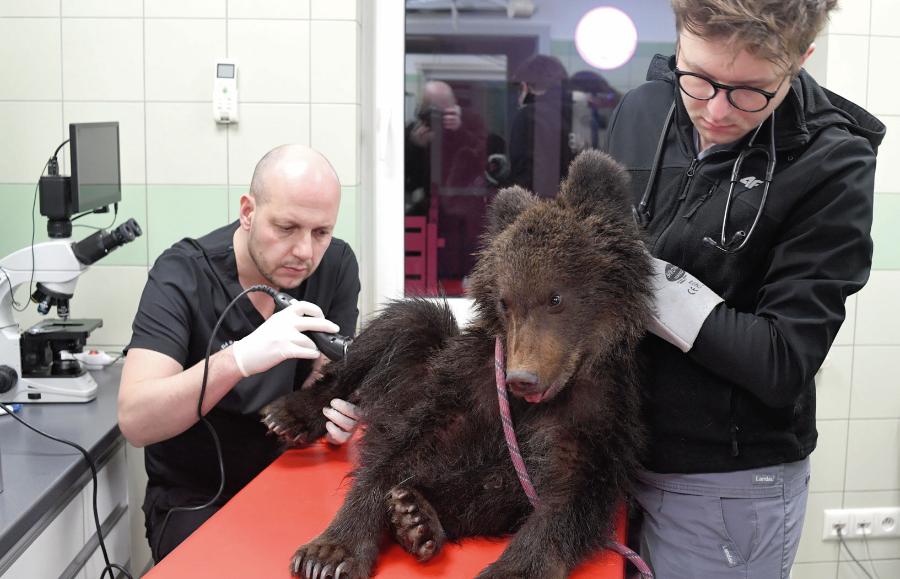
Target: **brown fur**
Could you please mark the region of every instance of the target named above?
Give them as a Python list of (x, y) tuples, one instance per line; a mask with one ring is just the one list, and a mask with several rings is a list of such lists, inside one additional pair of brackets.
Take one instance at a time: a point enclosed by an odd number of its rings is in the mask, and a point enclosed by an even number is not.
[[(643, 432), (639, 423), (635, 349), (648, 315), (650, 268), (628, 209), (625, 172), (604, 154), (589, 151), (574, 161), (558, 198), (544, 202), (518, 187), (501, 191), (490, 208), (488, 233), (471, 279), (477, 318), (461, 333), (446, 306), (419, 299), (394, 302), (364, 330), (350, 348), (346, 361), (329, 365), (324, 379), (313, 389), (294, 393), (265, 408), (266, 422), (288, 439), (311, 441), (325, 433), (320, 409), (333, 397), (351, 397), (359, 404), (366, 425), (360, 447), (360, 457), (346, 501), (326, 531), (296, 552), (291, 567), (293, 575), (308, 577), (370, 577), (382, 539), (392, 537), (422, 561), (435, 556), (446, 539), (516, 533), (503, 555), (478, 577), (563, 578), (584, 558), (602, 546), (608, 536), (615, 507), (622, 500), (637, 464)], [(502, 432), (494, 376), (494, 340), (498, 335), (505, 343), (511, 409), (520, 448), (541, 504), (531, 507), (514, 472)]]

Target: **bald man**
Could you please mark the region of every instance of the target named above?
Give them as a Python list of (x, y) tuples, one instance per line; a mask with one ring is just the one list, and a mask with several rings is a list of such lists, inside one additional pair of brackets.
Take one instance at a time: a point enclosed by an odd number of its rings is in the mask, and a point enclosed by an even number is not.
[[(322, 358), (305, 331), (354, 333), (358, 315), (357, 302), (360, 287), (356, 257), (348, 244), (332, 236), (340, 201), (340, 184), (332, 167), (320, 153), (303, 146), (285, 145), (268, 152), (256, 165), (249, 192), (241, 196), (239, 220), (197, 239), (184, 238), (162, 254), (151, 269), (133, 325), (119, 392), (119, 427), (132, 445), (144, 448), (148, 483), (144, 508), (148, 539), (155, 559), (159, 561), (283, 451), (276, 437), (268, 436), (258, 414), (260, 407), (296, 389), (309, 386)], [(228, 304), (246, 288), (262, 283), (291, 295), (298, 302), (275, 314), (273, 298), (261, 292), (249, 293), (230, 308), (213, 340), (202, 410), (220, 438), (225, 470), (225, 486), (221, 497), (211, 507), (196, 511), (176, 511), (163, 523), (171, 508), (204, 504), (215, 494), (221, 480), (215, 448), (209, 431), (198, 422), (197, 409), (207, 347), (215, 325)], [(347, 440), (357, 424), (354, 406), (336, 399), (323, 411), (328, 418), (329, 441), (340, 444)]]

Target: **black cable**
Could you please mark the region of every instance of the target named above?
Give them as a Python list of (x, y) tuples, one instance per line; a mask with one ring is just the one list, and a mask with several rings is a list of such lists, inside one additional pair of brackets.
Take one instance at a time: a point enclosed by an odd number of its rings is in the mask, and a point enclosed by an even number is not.
[(73, 442), (53, 436), (33, 426), (15, 414), (12, 408), (8, 406), (4, 403), (0, 402), (0, 409), (6, 410), (7, 414), (26, 427), (40, 435), (52, 440), (72, 447), (79, 451), (84, 457), (90, 468), (93, 485), (93, 515), (99, 543), (105, 563), (106, 564), (99, 579), (103, 579), (109, 570), (110, 578), (114, 578), (113, 570), (118, 570), (130, 579), (134, 579), (125, 567), (110, 562), (106, 546), (102, 534), (97, 504), (97, 498), (98, 488), (96, 467), (87, 450)]
[(152, 548), (152, 553), (155, 561), (160, 562), (159, 550), (165, 530), (172, 514), (176, 512), (190, 512), (203, 510), (211, 506), (220, 498), (223, 491), (225, 482), (224, 463), (219, 439), (213, 426), (203, 415), (202, 409), (208, 378), (209, 363), (214, 339), (227, 314), (240, 298), (251, 292), (258, 291), (263, 292), (274, 298), (277, 293), (274, 289), (264, 285), (254, 285), (244, 290), (239, 294), (228, 304), (220, 315), (210, 335), (204, 359), (204, 367), (197, 407), (197, 414), (199, 421), (205, 425), (211, 434), (214, 444), (218, 461), (220, 480), (218, 489), (212, 498), (200, 505), (179, 507), (173, 507), (166, 513), (154, 546)]
[[(118, 203), (114, 203), (114, 213), (112, 222), (108, 225), (104, 227), (99, 227), (90, 225), (80, 224), (72, 226), (74, 227), (81, 227), (95, 230), (99, 230), (108, 229), (112, 228), (115, 223), (117, 219)], [(74, 222), (76, 220), (85, 216), (97, 213), (105, 213), (106, 211), (93, 210), (84, 212), (72, 217), (70, 221)]]
[(36, 184), (33, 196), (32, 213), (31, 212), (32, 223), (31, 242), (30, 246), (32, 266), (28, 292), (29, 299), (24, 304), (20, 304), (16, 301), (9, 275), (1, 268), (5, 275), (9, 284), (11, 297), (11, 301), (13, 309), (18, 312), (23, 312), (27, 309), (32, 291), (35, 269), (36, 268), (34, 251), (36, 227), (34, 212), (36, 207), (40, 180), (47, 168), (55, 158), (56, 153), (68, 140), (59, 146), (53, 156), (45, 164), (40, 173), (38, 181)]
[(844, 540), (842, 530), (839, 528), (837, 531), (838, 538), (840, 543), (844, 548), (853, 560), (859, 567), (868, 579), (874, 579), (868, 572), (862, 564), (860, 563), (849, 549)]

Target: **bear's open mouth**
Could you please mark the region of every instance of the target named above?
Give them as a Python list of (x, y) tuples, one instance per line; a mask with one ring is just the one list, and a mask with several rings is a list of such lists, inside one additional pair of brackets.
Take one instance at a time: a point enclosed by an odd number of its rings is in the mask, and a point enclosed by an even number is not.
[(556, 381), (548, 388), (538, 392), (533, 391), (529, 392), (512, 390), (514, 395), (523, 399), (532, 404), (535, 404), (550, 400), (555, 397), (562, 388), (564, 382)]

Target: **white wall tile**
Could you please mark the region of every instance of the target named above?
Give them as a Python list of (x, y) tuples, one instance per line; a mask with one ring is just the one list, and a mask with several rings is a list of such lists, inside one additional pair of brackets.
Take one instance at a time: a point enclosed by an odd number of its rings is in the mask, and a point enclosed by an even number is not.
[(854, 332), (856, 320), (856, 310), (857, 298), (855, 294), (847, 299), (845, 306), (845, 319), (832, 345), (852, 345), (854, 342)]
[(65, 99), (101, 101), (122, 100), (143, 100), (143, 32), (141, 19), (79, 19), (62, 19), (63, 57), (63, 95)]
[(224, 126), (213, 121), (211, 103), (147, 103), (147, 183), (160, 184), (226, 184), (226, 142)]
[(898, 29), (897, 24), (900, 20), (900, 4), (895, 0), (871, 0), (872, 4), (871, 19), (871, 29), (870, 34), (875, 35), (900, 36), (900, 29)]
[(884, 123), (887, 129), (887, 133), (878, 151), (878, 159), (875, 180), (875, 192), (900, 193), (900, 163), (896, 163), (900, 156), (900, 116), (879, 115), (879, 119)]
[(356, 20), (358, 11), (357, 0), (311, 0), (311, 18), (316, 19), (339, 19)]
[(3, 134), (14, 137), (0, 139), (0, 183), (37, 183), (42, 168), (58, 145), (68, 137), (62, 137), (62, 108), (60, 102), (0, 102), (0, 127), (3, 127)]
[(131, 339), (131, 326), (147, 276), (147, 268), (135, 266), (105, 266), (99, 265), (88, 269), (80, 278), (71, 306), (73, 317), (103, 318), (103, 326), (92, 333), (88, 342), (125, 346)]
[(850, 420), (848, 439), (848, 455), (845, 491), (876, 491), (900, 489), (900, 433), (900, 419), (869, 419), (867, 420)]
[(308, 102), (310, 93), (309, 34), (309, 22), (302, 20), (283, 21), (263, 20), (237, 20), (228, 22), (228, 38), (229, 56), (240, 63), (240, 97), (242, 102)]
[(309, 144), (309, 104), (250, 104), (242, 105), (240, 122), (229, 127), (229, 184), (234, 185), (249, 185), (255, 165), (263, 155), (276, 146), (288, 143)]
[[(883, 67), (891, 65), (894, 61), (891, 57), (900, 51), (900, 35), (892, 38), (876, 37), (867, 40), (871, 42), (870, 47), (869, 70), (873, 71), (868, 81), (868, 97), (867, 109), (877, 116), (884, 115), (900, 115), (900, 101), (897, 97), (897, 93), (900, 83), (891, 75), (883, 73), (888, 69)], [(900, 19), (900, 10), (897, 15)], [(888, 53), (884, 51), (893, 51)]]
[(900, 418), (900, 387), (900, 346), (858, 346), (855, 350), (853, 367), (852, 394), (850, 418)]
[(810, 492), (838, 492), (843, 490), (844, 480), (848, 422), (844, 420), (819, 420), (816, 425), (819, 435), (816, 449), (811, 456), (811, 469)]
[[(850, 548), (866, 569), (868, 576), (860, 570), (859, 566), (853, 562), (843, 562), (839, 564), (838, 573), (838, 579), (868, 579), (876, 576), (872, 574), (872, 564), (869, 562), (863, 562), (860, 558), (860, 554), (865, 552), (863, 545), (857, 545), (855, 541)], [(875, 571), (880, 579), (896, 578), (900, 577), (900, 559), (895, 559), (891, 560), (880, 560), (875, 562)], [(841, 557), (845, 560), (850, 560), (844, 552)]]
[(62, 0), (62, 17), (143, 17), (143, 0)]
[(3, 0), (0, 4), (0, 17), (10, 16), (17, 17), (51, 17), (60, 15), (60, 9), (59, 0)]
[(359, 140), (358, 125), (359, 105), (338, 105), (312, 104), (311, 109), (311, 146), (319, 151), (329, 159), (337, 172), (342, 185), (356, 185), (358, 181), (358, 162)]
[[(900, 491), (894, 491), (878, 492), (846, 493), (844, 503), (845, 508), (859, 508), (900, 507)], [(876, 559), (900, 559), (900, 539), (887, 539), (881, 538), (868, 540), (871, 556)], [(862, 554), (867, 555), (864, 549)]]
[(830, 562), (828, 563), (804, 563), (794, 564), (791, 570), (790, 579), (836, 579), (837, 571), (837, 562)]
[(311, 88), (311, 101), (318, 103), (357, 103), (359, 99), (357, 86), (358, 76), (358, 50), (357, 46), (358, 32), (358, 25), (352, 21), (345, 22), (331, 21), (314, 21), (310, 23), (311, 34), (310, 65), (313, 82)]
[(309, 0), (228, 0), (228, 18), (297, 18), (308, 19), (310, 14)]
[(816, 415), (818, 419), (848, 419), (848, 409), (850, 398), (853, 363), (853, 346), (833, 346), (827, 356), (825, 362), (816, 375)]
[[(65, 130), (68, 130), (69, 123), (119, 121), (120, 159), (120, 169), (123, 184), (137, 184), (144, 183), (146, 179), (145, 168), (145, 151), (144, 106), (143, 102), (129, 103), (66, 102), (63, 108), (63, 121)], [(69, 174), (68, 168), (64, 173)]]
[(826, 67), (826, 84), (827, 88), (864, 107), (867, 101), (867, 82), (868, 68), (859, 64), (869, 62), (869, 38), (864, 36), (842, 35), (830, 34), (828, 40), (828, 61)]
[(226, 14), (226, 0), (145, 0), (145, 14), (147, 18), (172, 17), (205, 18), (224, 18)]
[(839, 3), (837, 9), (830, 14), (830, 22), (828, 26), (828, 34), (848, 34), (867, 35), (869, 32), (870, 0), (846, 0)]
[(827, 79), (826, 74), (829, 48), (828, 45), (829, 36), (826, 31), (815, 38), (814, 42), (816, 47), (813, 53), (804, 64), (803, 68), (821, 85), (827, 86)]
[[(222, 19), (149, 19), (145, 21), (146, 39), (146, 97), (148, 101), (160, 100), (179, 101), (199, 101), (212, 102), (216, 59), (226, 57), (226, 21)], [(239, 84), (241, 74), (239, 69)]]
[(838, 545), (834, 542), (826, 542), (822, 540), (822, 531), (824, 523), (824, 509), (842, 508), (842, 493), (822, 493), (810, 492), (808, 498), (806, 516), (795, 563), (838, 561)]
[(858, 295), (857, 304), (856, 345), (900, 345), (900, 302), (897, 298), (900, 287), (900, 271), (884, 270), (877, 270), (872, 272), (869, 282)]
[(12, 19), (0, 19), (0, 60), (3, 64), (2, 82), (0, 82), (0, 99), (61, 99), (60, 63), (60, 24), (58, 19), (48, 19), (16, 18)]

